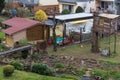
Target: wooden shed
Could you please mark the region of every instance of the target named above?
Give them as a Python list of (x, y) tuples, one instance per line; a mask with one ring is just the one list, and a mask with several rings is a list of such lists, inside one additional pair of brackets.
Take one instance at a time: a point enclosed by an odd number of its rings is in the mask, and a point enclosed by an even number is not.
[(14, 47), (14, 43), (18, 41), (26, 39), (26, 40), (30, 41), (34, 41), (39, 40), (48, 39), (49, 35), (49, 28), (48, 26), (43, 24), (38, 21), (28, 19), (24, 18), (14, 17), (14, 18), (7, 20), (3, 22), (2, 22), (5, 26), (6, 24), (8, 28), (7, 28), (4, 30), (3, 31), (6, 35), (5, 34), (6, 38), (6, 43), (7, 45), (12, 47), (13, 45)]

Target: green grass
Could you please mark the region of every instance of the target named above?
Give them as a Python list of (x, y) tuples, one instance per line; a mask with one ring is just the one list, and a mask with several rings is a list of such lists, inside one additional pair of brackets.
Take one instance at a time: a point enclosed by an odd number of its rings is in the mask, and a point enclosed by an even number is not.
[(33, 73), (29, 72), (19, 71), (16, 70), (11, 77), (4, 77), (2, 72), (3, 70), (2, 66), (1, 68), (0, 66), (0, 80), (73, 80), (71, 79), (58, 78), (46, 76), (40, 75)]
[[(100, 60), (111, 61), (115, 62), (119, 62), (120, 60), (120, 48), (119, 50), (120, 46), (120, 35), (118, 36), (117, 37), (117, 47), (116, 52), (117, 50), (117, 55), (114, 57), (106, 57), (102, 56), (98, 53), (92, 53), (91, 50), (91, 43), (90, 42), (88, 43), (83, 43), (83, 47), (79, 47), (81, 46), (79, 44), (75, 45), (68, 46), (64, 48), (60, 47), (62, 48), (57, 48), (57, 52), (53, 52), (53, 49), (49, 48), (51, 49), (48, 49), (48, 52), (53, 55), (64, 56), (72, 56), (80, 58), (90, 58)], [(102, 50), (108, 47), (109, 43), (108, 45), (108, 38), (103, 38), (105, 39), (99, 39), (99, 43), (100, 47)], [(110, 49), (111, 47), (111, 55), (114, 49), (114, 36), (111, 36)]]
[(2, 38), (2, 40), (5, 36), (6, 35), (2, 32), (0, 32), (0, 38)]

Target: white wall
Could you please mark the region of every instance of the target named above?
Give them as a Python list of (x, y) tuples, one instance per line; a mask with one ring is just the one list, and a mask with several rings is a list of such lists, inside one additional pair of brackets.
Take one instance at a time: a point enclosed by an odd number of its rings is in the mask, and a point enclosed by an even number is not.
[(58, 1), (56, 0), (39, 0), (39, 5), (43, 6), (42, 5), (44, 6), (45, 5), (58, 5)]
[(83, 8), (85, 12), (90, 12), (90, 9), (95, 9), (95, 1), (90, 1), (92, 2), (77, 2), (77, 5)]

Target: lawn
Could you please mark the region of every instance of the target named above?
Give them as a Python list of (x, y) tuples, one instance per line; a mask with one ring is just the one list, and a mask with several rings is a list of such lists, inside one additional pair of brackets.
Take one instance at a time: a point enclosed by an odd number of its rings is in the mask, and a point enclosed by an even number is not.
[(0, 38), (2, 38), (2, 40), (5, 36), (6, 35), (2, 32), (0, 32)]
[(3, 75), (2, 70), (3, 70), (1, 66), (0, 68), (0, 80), (72, 80), (70, 79), (58, 78), (46, 76), (40, 75), (33, 73), (21, 71), (17, 71), (17, 69), (12, 76), (13, 77), (3, 77)]
[[(83, 42), (83, 47), (79, 47), (81, 46), (79, 44), (75, 45), (72, 45), (58, 48), (57, 51), (58, 52), (53, 52), (53, 49), (49, 48), (51, 49), (48, 49), (48, 52), (53, 55), (64, 56), (72, 56), (82, 58), (90, 58), (100, 60), (110, 61), (119, 62), (120, 60), (120, 48), (119, 50), (120, 46), (120, 35), (117, 35), (117, 55), (114, 57), (108, 57), (102, 56), (98, 53), (92, 53), (91, 50), (91, 43), (90, 42), (84, 43)], [(107, 48), (109, 44), (108, 43), (108, 38), (103, 38), (98, 40), (100, 41), (99, 44), (101, 49), (103, 49)], [(111, 36), (110, 49), (111, 47), (111, 54), (112, 54), (114, 46), (114, 36)]]

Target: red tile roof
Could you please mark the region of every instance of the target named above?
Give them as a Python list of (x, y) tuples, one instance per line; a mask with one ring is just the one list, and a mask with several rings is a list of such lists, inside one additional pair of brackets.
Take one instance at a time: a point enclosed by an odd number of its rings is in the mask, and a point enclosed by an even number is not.
[(14, 18), (7, 20), (3, 22), (2, 23), (6, 25), (10, 26), (10, 27), (2, 31), (10, 35), (11, 35), (15, 33), (23, 30), (35, 25), (39, 23), (39, 21), (32, 20), (25, 18), (14, 17)]

